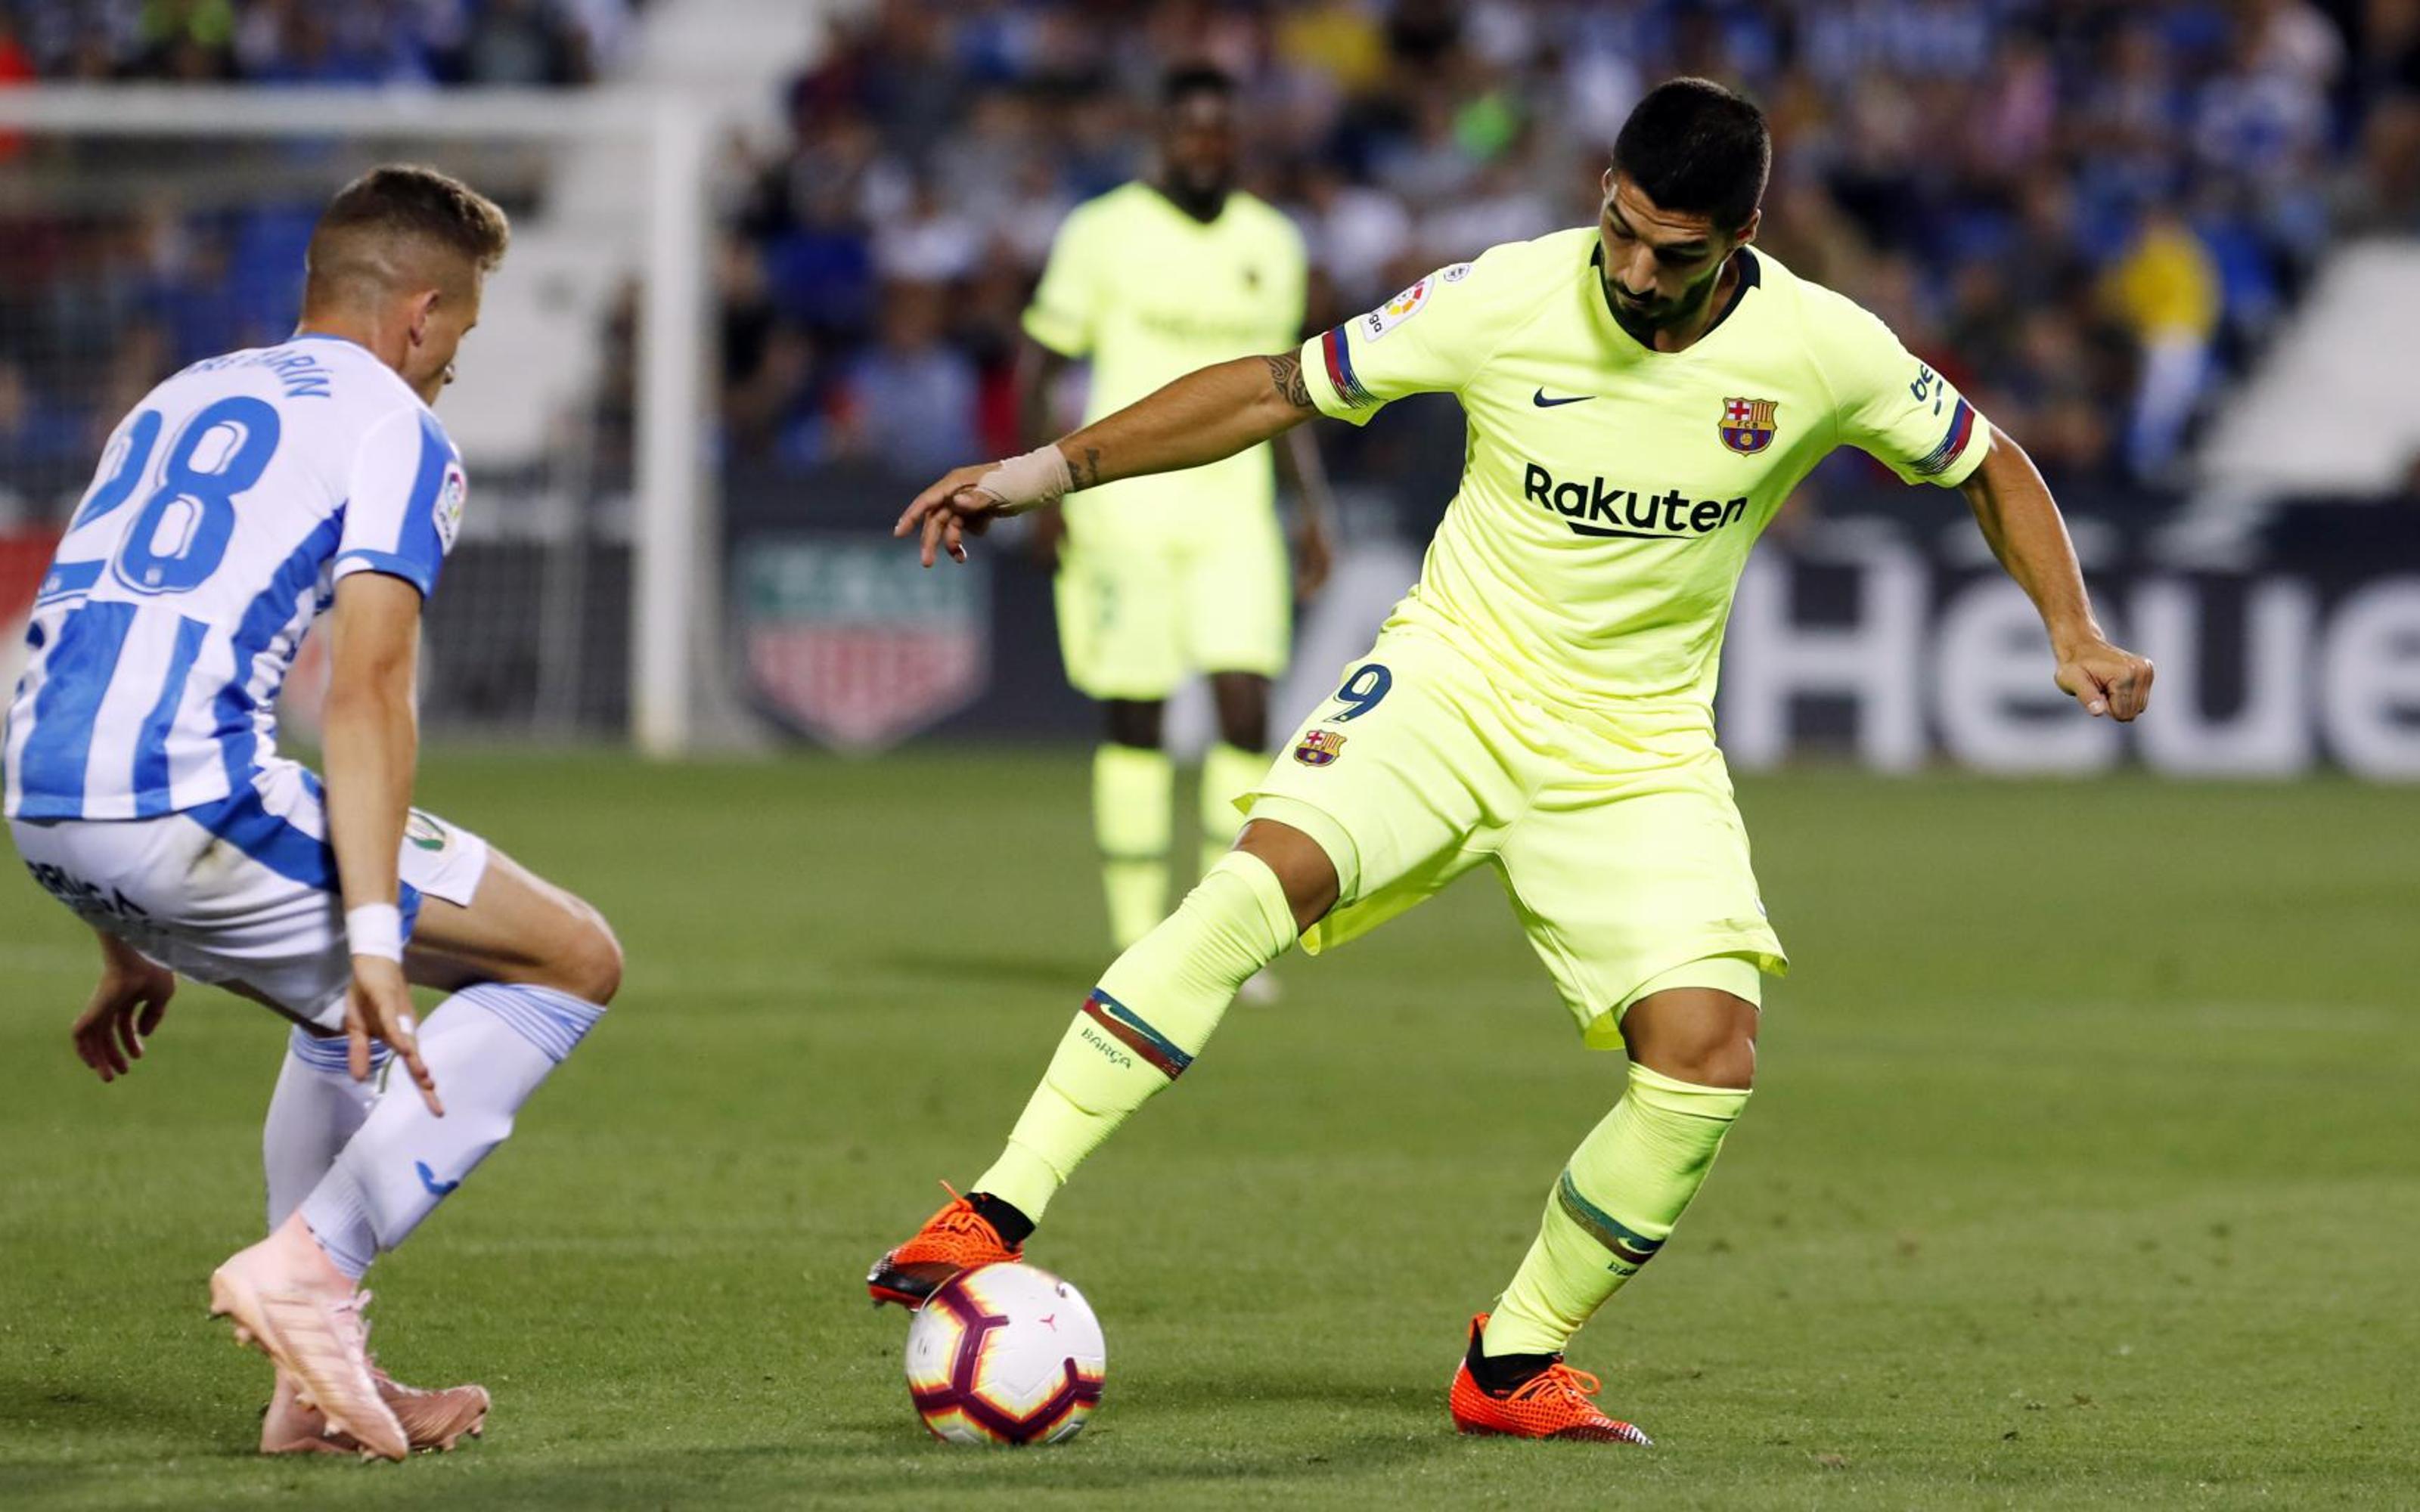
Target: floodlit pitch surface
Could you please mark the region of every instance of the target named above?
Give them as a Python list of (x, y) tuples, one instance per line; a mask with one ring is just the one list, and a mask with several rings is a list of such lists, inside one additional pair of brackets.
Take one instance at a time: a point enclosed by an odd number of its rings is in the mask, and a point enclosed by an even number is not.
[(2420, 794), (2350, 786), (2043, 785), (1802, 775), (1742, 784), (1761, 874), (1799, 976), (1772, 991), (1760, 1091), (1678, 1240), (1581, 1339), (1575, 1356), (1658, 1442), (1653, 1451), (1457, 1440), (1443, 1401), (1466, 1319), (1511, 1272), (1563, 1155), (1616, 1095), (1619, 1061), (1581, 1052), (1492, 884), (1480, 877), (1334, 958), (1287, 963), (1281, 1007), (1237, 1011), (1194, 1072), (1086, 1168), (1031, 1252), (1093, 1297), (1110, 1342), (1108, 1398), (1090, 1433), (1062, 1451), (985, 1453), (929, 1442), (900, 1382), (901, 1315), (866, 1306), (864, 1266), (986, 1162), (1102, 958), (1082, 757), (989, 753), (659, 771), (610, 759), (437, 760), (427, 799), (595, 899), (617, 923), (631, 959), (622, 1003), (523, 1117), (520, 1134), (374, 1281), (381, 1357), (411, 1381), (485, 1381), (497, 1401), (484, 1444), (396, 1468), (252, 1458), (265, 1371), (203, 1316), (208, 1269), (256, 1230), (258, 1127), (283, 1030), (256, 1008), (189, 988), (132, 1080), (103, 1088), (68, 1050), (90, 947), (21, 873), (0, 884), (0, 1502), (14, 1507), (1064, 1505), (2408, 1505), (2420, 1405), (2420, 1021), (2411, 943), (2420, 936)]

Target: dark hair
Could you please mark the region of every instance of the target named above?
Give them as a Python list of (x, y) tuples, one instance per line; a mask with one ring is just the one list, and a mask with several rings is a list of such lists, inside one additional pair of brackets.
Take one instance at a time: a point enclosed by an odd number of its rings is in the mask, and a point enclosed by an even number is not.
[(1161, 86), (1161, 103), (1171, 108), (1196, 93), (1206, 93), (1232, 100), (1237, 92), (1237, 84), (1233, 75), (1213, 65), (1194, 64), (1171, 69), (1163, 77)]
[(359, 279), (384, 280), (396, 275), (397, 261), (415, 253), (436, 252), (456, 255), (484, 272), (499, 265), (511, 238), (507, 218), (499, 207), (460, 180), (430, 167), (393, 163), (372, 169), (340, 190), (318, 219), (306, 253), (309, 301), (341, 296), (341, 285)]
[(1762, 114), (1754, 104), (1720, 85), (1703, 78), (1681, 77), (1658, 85), (1638, 101), (1621, 130), (1614, 147), (1613, 165), (1662, 209), (1706, 215), (1722, 230), (1743, 226), (1759, 206), (1771, 170), (1771, 136)]

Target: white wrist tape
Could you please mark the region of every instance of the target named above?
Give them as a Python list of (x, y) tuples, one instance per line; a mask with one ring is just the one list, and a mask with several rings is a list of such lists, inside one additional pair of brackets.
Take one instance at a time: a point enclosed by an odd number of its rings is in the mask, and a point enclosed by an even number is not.
[(1056, 501), (1075, 486), (1068, 462), (1054, 442), (1003, 460), (979, 477), (973, 486), (1002, 501), (1001, 513), (1014, 516)]
[(345, 916), (349, 954), (360, 956), (372, 956), (399, 963), (403, 957), (402, 924), (399, 909), (395, 904), (378, 903), (349, 909)]

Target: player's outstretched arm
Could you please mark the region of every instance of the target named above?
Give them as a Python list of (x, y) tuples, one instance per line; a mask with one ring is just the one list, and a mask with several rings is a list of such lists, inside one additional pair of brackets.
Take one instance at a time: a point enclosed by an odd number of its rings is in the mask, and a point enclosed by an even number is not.
[(422, 601), (418, 588), (399, 578), (364, 570), (339, 579), (331, 626), (331, 683), (323, 717), (327, 821), (347, 917), (353, 971), (346, 1015), (353, 1076), (367, 1080), (372, 1039), (391, 1044), (409, 1070), (433, 1113), (443, 1113), (432, 1079), (418, 1052), (411, 995), (401, 963), (398, 867), (416, 762), (415, 678)]
[(1138, 401), (1053, 443), (1001, 462), (958, 468), (928, 487), (902, 513), (894, 535), (921, 534), (921, 560), (929, 567), (940, 551), (963, 562), (965, 534), (983, 532), (992, 518), (1022, 514), (1077, 489), (1134, 476), (1188, 469), (1225, 458), (1291, 429), (1316, 412), (1295, 352), (1220, 363), (1187, 374)]
[(2072, 545), (2053, 497), (2026, 453), (2009, 437), (1994, 427), (1985, 459), (1961, 486), (1996, 559), (2034, 602), (2048, 630), (2057, 666), (2055, 682), (2091, 715), (2130, 722), (2148, 705), (2154, 671), (2150, 660), (2110, 643), (2093, 615)]

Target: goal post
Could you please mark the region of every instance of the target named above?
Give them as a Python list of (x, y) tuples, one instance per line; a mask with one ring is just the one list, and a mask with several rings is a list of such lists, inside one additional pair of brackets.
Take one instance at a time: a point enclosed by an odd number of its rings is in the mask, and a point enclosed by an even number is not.
[[(516, 251), (488, 291), (482, 332), (464, 351), (463, 378), (442, 409), (472, 470), (473, 506), (448, 581), (484, 601), (432, 604), (432, 661), (469, 670), (484, 695), (450, 702), (442, 682), (432, 689), (431, 722), (440, 728), (504, 735), (621, 735), (651, 758), (677, 758), (697, 747), (702, 716), (720, 702), (719, 498), (706, 441), (712, 433), (711, 105), (686, 93), (612, 86), (584, 89), (259, 89), (212, 86), (46, 85), (0, 90), (0, 226), (71, 221), (100, 244), (151, 219), (209, 212), (244, 229), (226, 233), (220, 288), (185, 295), (188, 304), (242, 293), (300, 288), (300, 266), (244, 268), (235, 258), (244, 239), (292, 255), (294, 208), (324, 199), (374, 162), (417, 158), (455, 171), (516, 211)], [(33, 306), (0, 300), (0, 361), (19, 345), (58, 357), (38, 378), (71, 387), (96, 369), (93, 354), (7, 328), (9, 312)], [(626, 290), (634, 290), (635, 339), (623, 372), (605, 332)], [(628, 466), (597, 415), (628, 388)], [(116, 314), (100, 298), (78, 340), (108, 345)], [(62, 512), (55, 499), (17, 499), (13, 511), (33, 523)], [(238, 325), (233, 312), (206, 311), (178, 334)], [(64, 395), (89, 409), (109, 401), (100, 391)], [(63, 285), (89, 271), (63, 266)]]

